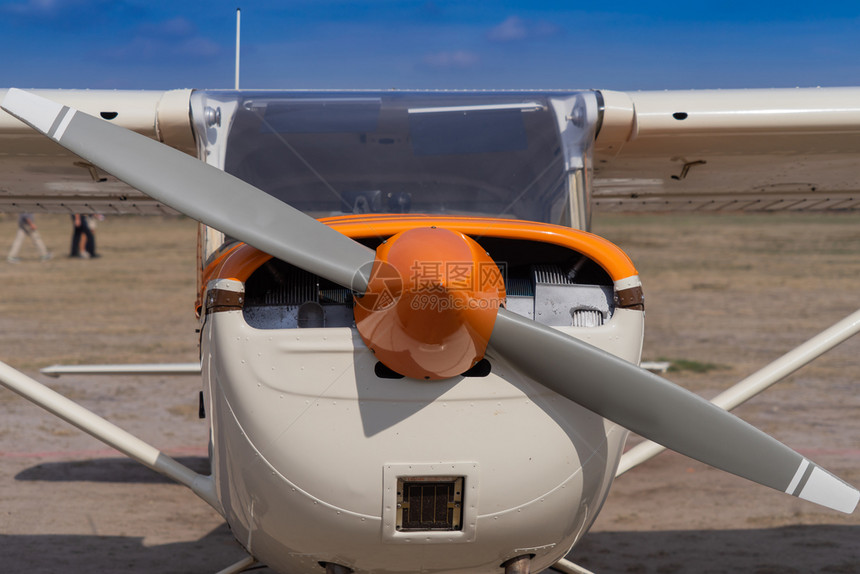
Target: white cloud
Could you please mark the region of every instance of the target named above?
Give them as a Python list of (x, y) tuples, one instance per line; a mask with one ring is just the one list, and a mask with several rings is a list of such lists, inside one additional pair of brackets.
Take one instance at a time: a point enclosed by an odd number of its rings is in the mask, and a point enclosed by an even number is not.
[(221, 45), (199, 34), (195, 24), (181, 16), (171, 19), (154, 22), (146, 22), (139, 25), (136, 32), (129, 37), (124, 44), (112, 46), (106, 57), (114, 61), (139, 62), (170, 61), (177, 58), (192, 61), (216, 57), (222, 53)]
[(59, 0), (29, 0), (25, 2), (11, 3), (3, 6), (4, 10), (9, 12), (26, 15), (50, 15), (57, 11), (61, 6)]
[(477, 65), (480, 59), (478, 55), (472, 52), (462, 50), (458, 51), (445, 51), (426, 55), (423, 60), (426, 65), (434, 68), (463, 69), (471, 68)]
[(543, 21), (528, 21), (518, 16), (514, 15), (509, 17), (499, 24), (489, 30), (488, 34), (488, 38), (493, 41), (500, 42), (514, 42), (538, 38), (549, 37), (558, 34), (560, 30), (558, 26), (549, 22)]
[(93, 10), (98, 10), (106, 6), (110, 6), (109, 0), (27, 0), (20, 2), (4, 3), (0, 8), (4, 12), (24, 17), (43, 19), (51, 19), (60, 17), (73, 16), (77, 13), (88, 13)]
[(525, 22), (523, 19), (517, 16), (511, 16), (490, 30), (489, 34), (489, 38), (493, 40), (503, 42), (520, 40), (525, 39), (528, 35)]

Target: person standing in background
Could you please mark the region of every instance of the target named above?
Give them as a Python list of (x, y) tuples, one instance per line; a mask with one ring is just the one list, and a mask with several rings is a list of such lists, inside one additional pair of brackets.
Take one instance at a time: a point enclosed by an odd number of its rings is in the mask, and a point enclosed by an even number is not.
[(18, 228), (17, 233), (7, 257), (8, 263), (18, 263), (20, 260), (18, 256), (24, 241), (25, 237), (29, 237), (39, 252), (41, 260), (47, 260), (51, 258), (51, 254), (47, 249), (40, 235), (34, 222), (33, 215), (28, 213), (20, 213), (18, 221)]
[(82, 214), (72, 214), (73, 231), (70, 254), (70, 257), (77, 258), (89, 258), (98, 257), (95, 251), (95, 237), (93, 231), (96, 222), (90, 217)]

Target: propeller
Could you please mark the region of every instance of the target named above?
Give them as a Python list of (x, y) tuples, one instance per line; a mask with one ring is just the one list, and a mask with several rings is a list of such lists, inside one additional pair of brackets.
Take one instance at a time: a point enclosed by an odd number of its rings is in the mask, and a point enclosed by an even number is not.
[[(579, 340), (499, 308), (492, 325), (487, 351), (507, 362), (528, 377), (605, 418), (669, 448), (730, 473), (846, 513), (852, 513), (860, 498), (857, 490), (764, 433), (692, 393), (642, 369)], [(152, 140), (22, 90), (9, 89), (2, 108), (75, 153), (150, 196), (183, 213), (281, 259), (362, 294), (367, 290), (376, 253), (235, 177)]]
[(586, 343), (506, 310), (500, 308), (490, 340), (489, 348), (522, 373), (559, 394), (608, 419), (670, 449), (725, 471), (801, 498), (847, 513), (852, 513), (860, 497), (858, 491), (770, 436), (700, 397), (650, 372)]

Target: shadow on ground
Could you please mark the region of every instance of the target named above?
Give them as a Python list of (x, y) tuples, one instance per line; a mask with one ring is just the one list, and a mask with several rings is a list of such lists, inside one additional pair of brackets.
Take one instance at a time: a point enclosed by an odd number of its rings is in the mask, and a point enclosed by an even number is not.
[(803, 525), (768, 529), (629, 532), (593, 532), (588, 534), (569, 556), (571, 560), (597, 574), (619, 573), (696, 574), (712, 573), (789, 574), (823, 573), (860, 574), (860, 526)]
[[(75, 481), (96, 482), (153, 484), (174, 482), (137, 462), (122, 456), (121, 458), (104, 458), (42, 463), (19, 472), (15, 477), (16, 480), (27, 481), (67, 482)], [(177, 461), (198, 473), (206, 475), (210, 473), (209, 459), (205, 457), (175, 457)]]
[[(0, 551), (4, 572), (16, 572), (30, 574), (79, 574), (97, 572), (124, 572), (128, 574), (149, 572), (167, 574), (215, 573), (243, 558), (245, 553), (231, 535), (225, 523), (198, 541), (150, 546), (144, 545), (141, 537), (69, 535), (0, 535)], [(272, 574), (268, 567), (252, 571), (258, 574)]]
[[(764, 529), (590, 532), (568, 558), (596, 574), (619, 573), (694, 574), (740, 572), (755, 574), (800, 574), (811, 573), (860, 574), (860, 526), (824, 525), (801, 525)], [(0, 535), (0, 551), (4, 571), (35, 573), (76, 573), (124, 570), (130, 574), (138, 572), (214, 573), (244, 557), (244, 553), (225, 524), (196, 541), (149, 546), (139, 537), (71, 535)], [(22, 470), (14, 478), (20, 481), (117, 483), (134, 484), (168, 484), (173, 482), (129, 458), (115, 457), (43, 463)], [(202, 474), (209, 474), (208, 457), (177, 457), (179, 462)], [(267, 567), (254, 572), (271, 573)]]
[[(754, 530), (591, 533), (568, 557), (596, 574), (625, 573), (689, 574), (723, 573), (778, 574), (823, 573), (848, 574), (860, 573), (860, 549), (857, 544), (860, 526), (793, 526), (783, 528)], [(150, 572), (169, 574), (214, 573), (244, 557), (244, 552), (233, 539), (225, 524), (198, 541), (150, 546), (146, 546), (140, 537), (67, 535), (0, 535), (0, 554), (3, 558), (4, 571), (25, 572), (29, 574), (58, 573), (74, 574), (123, 571), (128, 574)], [(834, 559), (828, 550), (843, 545), (857, 549), (853, 557)], [(259, 574), (272, 574), (269, 568), (253, 570)]]

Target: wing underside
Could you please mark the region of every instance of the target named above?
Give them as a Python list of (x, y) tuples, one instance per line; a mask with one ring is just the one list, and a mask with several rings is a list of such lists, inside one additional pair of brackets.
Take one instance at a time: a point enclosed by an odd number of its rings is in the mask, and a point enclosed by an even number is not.
[(860, 149), (860, 88), (816, 88), (808, 89), (674, 91), (627, 93), (601, 91), (604, 103), (604, 122), (596, 143), (594, 167), (593, 198), (596, 210), (607, 211), (807, 211), (860, 209), (860, 173), (857, 154)]
[[(0, 212), (31, 212), (129, 214), (176, 214), (173, 210), (154, 200), (66, 150), (51, 140), (42, 136), (4, 112), (0, 110)], [(193, 155), (196, 151), (189, 115), (189, 101), (191, 90), (158, 91), (68, 90), (36, 90), (43, 96), (61, 103), (73, 106), (95, 116), (145, 135)], [(0, 90), (0, 98), (5, 96), (6, 90)]]
[[(597, 92), (603, 105), (600, 127), (593, 151), (592, 203), (597, 211), (808, 211), (860, 209), (860, 172), (857, 168), (860, 145), (860, 88), (816, 88), (810, 89), (670, 91), (658, 92)], [(175, 212), (27, 128), (4, 112), (0, 112), (0, 212), (120, 213), (162, 214)], [(39, 92), (44, 96), (140, 133), (197, 156), (190, 113), (191, 90), (130, 92), (56, 90)]]

